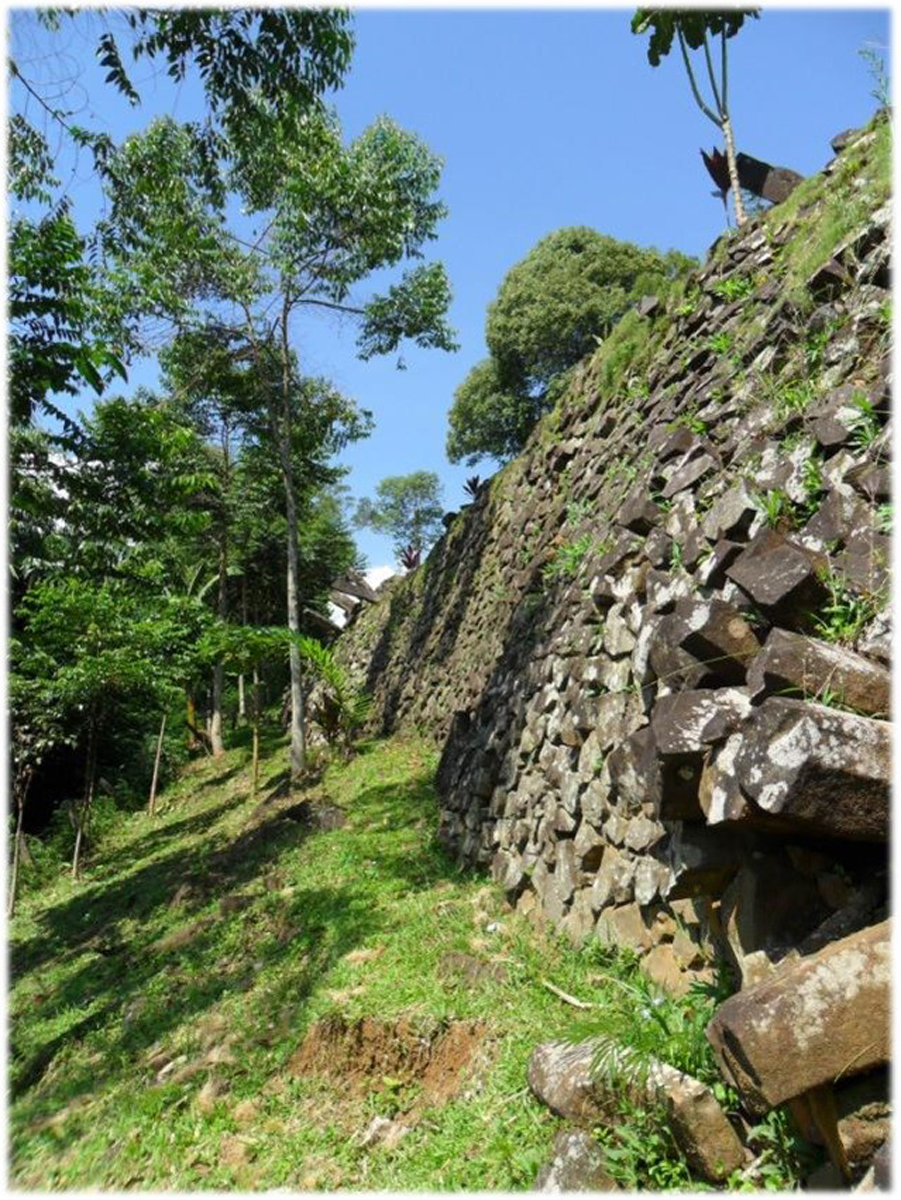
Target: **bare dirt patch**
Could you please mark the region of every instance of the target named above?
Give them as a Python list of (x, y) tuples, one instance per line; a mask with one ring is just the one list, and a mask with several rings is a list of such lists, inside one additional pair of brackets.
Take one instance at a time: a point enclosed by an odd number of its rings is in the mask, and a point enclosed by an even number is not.
[(359, 1093), (381, 1090), (387, 1086), (415, 1086), (416, 1098), (411, 1111), (445, 1104), (458, 1093), (483, 1057), (480, 1053), (488, 1037), (487, 1024), (481, 1021), (449, 1021), (425, 1032), (403, 1017), (393, 1022), (367, 1017), (349, 1022), (339, 1013), (314, 1024), (288, 1063), (289, 1072), (296, 1075), (319, 1075)]

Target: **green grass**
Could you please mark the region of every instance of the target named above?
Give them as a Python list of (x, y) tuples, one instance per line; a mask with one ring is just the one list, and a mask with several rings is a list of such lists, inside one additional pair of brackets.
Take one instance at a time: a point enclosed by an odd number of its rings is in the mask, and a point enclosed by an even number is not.
[[(25, 1189), (124, 1188), (161, 1189), (357, 1188), (401, 1190), (528, 1189), (560, 1123), (528, 1093), (525, 1070), (535, 1044), (550, 1037), (579, 1037), (574, 1011), (542, 986), (546, 978), (573, 995), (598, 996), (597, 955), (576, 953), (556, 935), (541, 935), (505, 906), (499, 889), (456, 867), (436, 844), (435, 751), (424, 741), (400, 739), (366, 746), (351, 763), (331, 765), (312, 795), (342, 805), (349, 819), (339, 831), (310, 833), (294, 822), (266, 817), (254, 831), (244, 747), (193, 765), (164, 795), (157, 821), (136, 814), (108, 837), (78, 885), (64, 877), (23, 897), (12, 927), (10, 1148), (14, 1186)], [(393, 1100), (389, 1086), (359, 1097), (314, 1077), (293, 1077), (285, 1066), (313, 1020), (336, 1010), (347, 1016), (407, 1017), (427, 1025), (450, 1017), (487, 1021), (492, 1053), (474, 1091), (428, 1113), (394, 1149), (361, 1147), (356, 1135)], [(505, 965), (508, 978), (468, 984), (439, 970), (443, 956), (453, 950)], [(263, 795), (283, 781), (284, 746), (270, 739), (262, 773)], [(206, 919), (189, 945), (166, 949), (160, 942)], [(252, 900), (242, 911), (221, 914), (219, 899), (236, 891)], [(222, 1092), (203, 1105), (211, 1077)], [(173, 904), (183, 884), (194, 890)], [(177, 1065), (160, 1079), (167, 1058)]]

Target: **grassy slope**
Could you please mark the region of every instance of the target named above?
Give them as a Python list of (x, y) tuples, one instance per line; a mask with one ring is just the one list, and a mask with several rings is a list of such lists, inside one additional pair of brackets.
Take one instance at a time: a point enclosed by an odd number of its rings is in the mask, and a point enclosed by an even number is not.
[[(543, 1038), (575, 1034), (574, 1012), (539, 983), (547, 977), (568, 992), (585, 994), (597, 978), (590, 956), (576, 955), (556, 939), (545, 939), (503, 907), (500, 891), (451, 864), (433, 842), (437, 807), (432, 789), (433, 751), (420, 741), (397, 740), (368, 746), (350, 765), (330, 767), (319, 789), (349, 811), (348, 825), (336, 832), (307, 834), (295, 822), (271, 821), (255, 839), (244, 829), (250, 816), (245, 753), (237, 749), (218, 762), (198, 763), (168, 794), (156, 823), (139, 814), (109, 843), (79, 886), (66, 879), (23, 902), (12, 927), (12, 1104), (10, 1122), (13, 1182), (25, 1188), (127, 1187), (162, 1188), (355, 1187), (402, 1189), (510, 1189), (530, 1186), (558, 1124), (526, 1091), (526, 1066), (532, 1047)], [(390, 1089), (358, 1099), (283, 1069), (311, 1021), (336, 1008), (347, 1015), (485, 1018), (495, 1039), (491, 1063), (476, 1094), (434, 1110), (394, 1149), (361, 1149), (351, 1135), (393, 1104)], [(449, 950), (505, 961), (509, 982), (453, 983), (437, 969)], [(154, 950), (155, 943), (207, 916), (213, 918), (186, 947)], [(221, 916), (219, 899), (235, 891), (254, 897), (246, 909)], [(263, 785), (276, 784), (284, 753), (276, 745), (264, 766)], [(172, 905), (180, 886), (193, 880), (194, 891)], [(177, 1061), (161, 1081), (156, 1077), (169, 1058)], [(213, 1100), (210, 1078), (223, 1089)]]

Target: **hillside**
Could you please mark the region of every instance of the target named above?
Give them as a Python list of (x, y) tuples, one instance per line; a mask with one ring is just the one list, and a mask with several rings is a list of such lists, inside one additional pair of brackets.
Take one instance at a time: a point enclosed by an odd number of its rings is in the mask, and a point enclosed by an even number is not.
[(702, 267), (672, 294), (646, 298), (579, 367), (569, 390), (517, 458), (483, 485), (418, 570), (388, 583), (336, 643), (336, 655), (374, 701), (367, 740), (350, 760), (324, 754), (299, 788), (288, 787), (285, 736), (265, 732), (259, 798), (252, 799), (249, 730), (221, 757), (196, 760), (161, 793), (157, 817), (135, 813), (93, 844), (84, 874), (25, 891), (11, 926), (11, 1182), (20, 1189), (560, 1190), (839, 1187), (877, 1178), (888, 1128), (889, 494), (891, 331), (888, 120), (844, 137), (837, 158), (781, 205), (719, 240)]
[[(561, 1125), (524, 1084), (530, 1056), (540, 1038), (578, 1035), (585, 1018), (560, 996), (581, 995), (619, 1009), (623, 985), (635, 987), (635, 968), (601, 952), (574, 956), (566, 943), (511, 912), (498, 887), (456, 865), (436, 844), (435, 748), (417, 738), (365, 745), (352, 763), (333, 765), (302, 794), (284, 792), (284, 740), (267, 745), (262, 778), (267, 800), (251, 803), (246, 749), (196, 764), (165, 795), (159, 817), (135, 816), (110, 843), (82, 885), (65, 880), (24, 902), (12, 928), (11, 1184), (20, 1189), (263, 1189), (517, 1190), (531, 1187)], [(644, 1183), (691, 1184), (670, 1140), (658, 1138), (656, 1148), (628, 1146), (623, 1168)], [(788, 1183), (794, 1159), (774, 1155), (770, 1172)]]
[[(374, 729), (424, 728), (440, 735), (441, 838), (461, 862), (486, 866), (519, 912), (545, 917), (579, 945), (600, 940), (635, 951), (649, 976), (677, 995), (727, 962), (741, 988), (710, 1029), (725, 1077), (758, 1115), (790, 1098), (808, 1135), (830, 1145), (835, 1166), (845, 1179), (859, 1176), (881, 1135), (836, 1133), (835, 1103), (856, 1112), (862, 1090), (884, 1115), (887, 1093), (887, 839), (889, 804), (889, 652), (891, 295), (889, 289), (890, 126), (884, 117), (836, 140), (837, 157), (777, 207), (720, 241), (682, 291), (645, 301), (582, 365), (567, 394), (536, 429), (523, 453), (484, 485), (419, 570), (392, 584), (342, 640), (339, 653), (377, 700)], [(856, 996), (840, 979), (846, 956), (871, 978), (874, 991)], [(829, 988), (807, 1009), (808, 971), (821, 970)], [(810, 1111), (826, 1088), (826, 1110)]]

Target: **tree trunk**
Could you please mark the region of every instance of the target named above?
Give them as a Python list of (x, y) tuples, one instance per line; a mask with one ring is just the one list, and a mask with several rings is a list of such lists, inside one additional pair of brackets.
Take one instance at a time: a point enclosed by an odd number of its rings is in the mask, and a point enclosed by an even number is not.
[[(238, 692), (238, 711), (237, 720), (240, 725), (246, 724), (247, 718), (245, 676), (242, 671), (238, 676), (237, 684)], [(242, 624), (246, 627), (248, 623), (248, 610), (247, 577), (245, 572), (241, 578)]]
[[(217, 663), (213, 669), (212, 708), (210, 726), (210, 738), (213, 757), (220, 757), (224, 752), (224, 745), (222, 735), (223, 700), (225, 675), (223, 663)], [(226, 531), (224, 523), (220, 534), (219, 557), (218, 616), (223, 621), (227, 620), (228, 610), (227, 573), (228, 564)]]
[(251, 800), (255, 801), (258, 789), (259, 775), (259, 735), (260, 713), (259, 675), (258, 668), (254, 665), (253, 674), (252, 719), (253, 740), (252, 765)]
[(721, 117), (721, 124), (726, 150), (727, 161), (733, 196), (736, 224), (738, 228), (746, 222), (746, 214), (744, 210), (738, 173), (734, 140), (730, 118), (724, 113)]
[(186, 704), (187, 745), (189, 750), (195, 750), (198, 744), (196, 707), (195, 700), (193, 693), (190, 689), (186, 689), (185, 697)]
[(160, 762), (162, 754), (163, 741), (167, 717), (167, 714), (164, 712), (161, 723), (155, 757), (148, 807), (148, 812), (152, 818), (155, 814), (156, 796)]
[[(300, 633), (298, 588), (299, 572), (299, 546), (297, 532), (297, 511), (295, 485), (291, 455), (291, 434), (287, 370), (286, 365), (283, 377), (283, 410), (281, 422), (275, 413), (270, 413), (270, 421), (277, 443), (285, 491), (287, 530), (287, 621), (290, 631), (295, 634)], [(291, 737), (289, 767), (292, 781), (301, 777), (305, 764), (305, 735), (304, 731), (305, 703), (300, 652), (293, 643), (289, 650), (291, 701), (291, 716), (290, 723)]]
[(13, 917), (15, 905), (20, 862), (24, 849), (24, 836), (22, 831), (24, 815), (25, 801), (31, 778), (31, 770), (23, 771), (24, 779), (18, 780), (14, 786), (14, 793), (16, 797), (17, 815), (17, 823), (15, 835), (14, 851), (10, 882), (7, 913), (9, 918)]
[(92, 717), (89, 728), (88, 749), (85, 774), (84, 796), (76, 818), (76, 837), (72, 865), (72, 878), (77, 879), (79, 875), (81, 855), (81, 851), (94, 792), (96, 769), (96, 749), (95, 718)]

